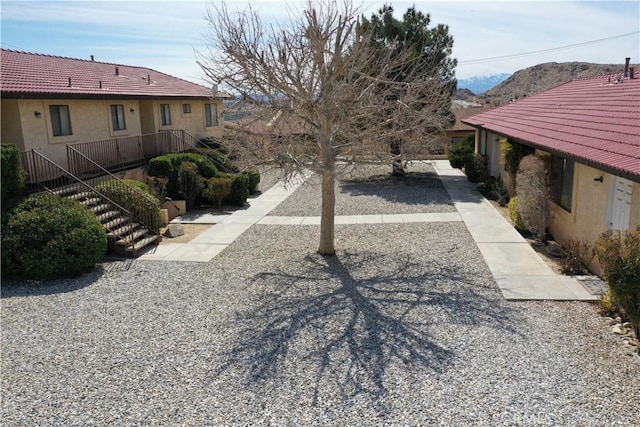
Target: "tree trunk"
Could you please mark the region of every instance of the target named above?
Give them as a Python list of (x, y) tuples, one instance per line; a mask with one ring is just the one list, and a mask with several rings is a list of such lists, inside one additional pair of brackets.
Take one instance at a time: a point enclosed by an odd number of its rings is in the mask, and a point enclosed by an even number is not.
[(395, 140), (391, 142), (392, 166), (392, 175), (397, 176), (403, 176), (406, 172), (402, 164), (401, 153), (401, 140)]
[(320, 243), (318, 251), (321, 255), (335, 255), (334, 238), (335, 201), (335, 179), (334, 170), (330, 170), (325, 170), (322, 175), (322, 208), (321, 215), (320, 238)]

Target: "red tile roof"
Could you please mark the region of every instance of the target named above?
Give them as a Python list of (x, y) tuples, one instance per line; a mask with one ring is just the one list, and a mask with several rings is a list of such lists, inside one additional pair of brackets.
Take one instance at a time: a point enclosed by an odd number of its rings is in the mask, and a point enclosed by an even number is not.
[(486, 129), (500, 135), (511, 137), (546, 151), (563, 154), (580, 162), (640, 181), (640, 79), (624, 79), (616, 84), (616, 75), (591, 78), (578, 79), (507, 105), (464, 119), (465, 123)]
[[(67, 97), (105, 97), (123, 96), (127, 97), (186, 98), (213, 98), (211, 89), (204, 86), (189, 82), (148, 68), (32, 53), (2, 49), (0, 59), (0, 85), (3, 97), (20, 96), (38, 97), (55, 95)], [(225, 98), (230, 96), (218, 91), (214, 98)]]
[(448, 129), (450, 131), (473, 131), (474, 128), (464, 123), (463, 120), (471, 116), (487, 111), (488, 111), (493, 107), (485, 106), (481, 106), (479, 107), (475, 107), (455, 108), (451, 110), (454, 114), (456, 119), (456, 122), (452, 128)]

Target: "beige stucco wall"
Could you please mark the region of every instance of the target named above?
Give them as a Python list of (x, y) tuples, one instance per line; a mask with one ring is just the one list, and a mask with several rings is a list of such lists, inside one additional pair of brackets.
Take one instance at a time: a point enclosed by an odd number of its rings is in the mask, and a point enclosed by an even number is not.
[(24, 151), (23, 138), (20, 114), (17, 100), (8, 99), (8, 100), (3, 99), (1, 102), (0, 117), (2, 142), (14, 144), (22, 151)]
[[(54, 99), (39, 100), (35, 99), (15, 100), (18, 106), (22, 135), (22, 148), (27, 151), (34, 149), (62, 166), (66, 166), (66, 144), (95, 141), (121, 137), (134, 136), (141, 134), (138, 100), (88, 100)], [(71, 123), (72, 135), (53, 137), (49, 105), (68, 105)], [(113, 131), (110, 106), (114, 104), (122, 104), (124, 108), (126, 129), (121, 131)], [(39, 117), (35, 116), (36, 111), (40, 113)]]
[[(155, 128), (154, 132), (144, 132), (151, 133), (164, 130), (183, 130), (190, 134), (198, 139), (209, 136), (221, 137), (224, 125), (223, 116), (223, 106), (221, 100), (191, 100), (187, 101), (181, 100), (158, 100), (154, 101), (149, 101), (149, 106), (145, 106), (145, 118), (147, 108), (152, 109), (153, 113)], [(217, 103), (218, 126), (206, 127), (205, 112), (205, 103)], [(162, 123), (160, 104), (169, 104), (170, 108), (171, 121), (170, 125), (163, 126)], [(183, 113), (183, 104), (188, 103), (191, 105), (191, 113)]]

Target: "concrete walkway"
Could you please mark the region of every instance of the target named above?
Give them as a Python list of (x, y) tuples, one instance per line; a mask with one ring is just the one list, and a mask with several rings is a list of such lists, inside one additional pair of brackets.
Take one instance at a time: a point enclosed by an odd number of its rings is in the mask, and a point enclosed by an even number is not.
[[(455, 205), (457, 212), (336, 216), (335, 224), (370, 224), (428, 222), (448, 222), (463, 221), (476, 243), (505, 299), (510, 300), (575, 300), (594, 301), (599, 299), (599, 295), (594, 295), (585, 289), (575, 277), (557, 275), (539, 256), (526, 241), (512, 226), (476, 189), (459, 169), (452, 168), (447, 160), (430, 161)], [(138, 258), (144, 260), (156, 260), (209, 262), (254, 224), (283, 225), (320, 225), (320, 217), (299, 217), (267, 216), (269, 212), (296, 190), (303, 183), (301, 179), (286, 185), (279, 183), (256, 198), (250, 200), (249, 208), (237, 211), (230, 215), (188, 214), (175, 218), (172, 222), (203, 224), (212, 224), (211, 228), (186, 243), (165, 243), (156, 246)]]

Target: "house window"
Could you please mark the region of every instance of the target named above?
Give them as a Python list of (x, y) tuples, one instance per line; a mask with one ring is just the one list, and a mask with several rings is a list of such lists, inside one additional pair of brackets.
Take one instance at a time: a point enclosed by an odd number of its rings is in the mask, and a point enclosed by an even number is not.
[(69, 108), (67, 105), (49, 105), (52, 126), (53, 136), (59, 136), (72, 135), (72, 131), (70, 119)]
[(191, 112), (191, 104), (185, 103), (187, 104), (183, 104), (183, 113), (186, 114), (190, 114)]
[(171, 125), (170, 105), (168, 104), (160, 104), (161, 114), (161, 121), (163, 126), (170, 125)]
[(553, 156), (551, 163), (551, 177), (552, 197), (555, 202), (564, 209), (571, 213), (574, 168), (574, 164), (573, 160), (555, 156)]
[(480, 130), (480, 135), (479, 154), (486, 155), (487, 153), (487, 132), (484, 130)]
[(217, 105), (215, 104), (205, 104), (206, 127), (218, 126), (217, 109)]
[(124, 107), (121, 103), (116, 105), (111, 105), (112, 125), (114, 131), (125, 130), (126, 128), (124, 109)]

